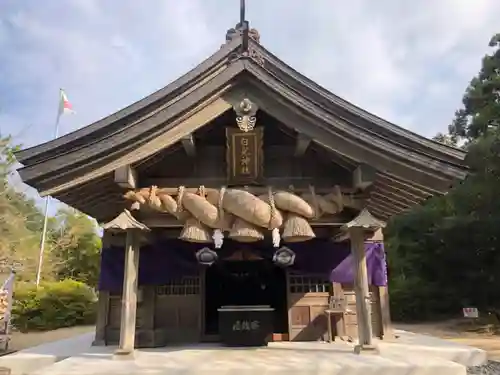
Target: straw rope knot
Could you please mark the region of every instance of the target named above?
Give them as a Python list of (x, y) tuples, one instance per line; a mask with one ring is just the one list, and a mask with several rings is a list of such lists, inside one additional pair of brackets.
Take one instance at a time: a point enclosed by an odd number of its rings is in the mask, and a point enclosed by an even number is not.
[(183, 198), (185, 190), (185, 188), (184, 186), (180, 186), (178, 187), (177, 202), (177, 212), (178, 214), (184, 211), (184, 209), (182, 203)]
[(274, 197), (271, 187), (268, 187), (268, 202), (270, 206), (270, 219), (268, 225), (268, 229), (272, 230), (273, 229), (273, 224), (275, 217), (276, 213), (276, 209)]
[(320, 209), (314, 186), (310, 185), (309, 188), (311, 194), (314, 211), (314, 219), (317, 220), (321, 215)]
[(220, 190), (217, 204), (218, 214), (218, 220), (219, 226), (221, 230), (224, 229), (222, 223), (224, 222), (225, 212), (223, 208), (223, 203), (224, 195), (226, 191), (226, 187), (222, 186)]

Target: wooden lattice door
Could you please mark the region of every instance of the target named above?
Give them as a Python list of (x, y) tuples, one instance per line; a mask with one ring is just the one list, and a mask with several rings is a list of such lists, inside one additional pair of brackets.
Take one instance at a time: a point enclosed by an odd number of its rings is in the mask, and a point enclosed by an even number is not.
[(155, 330), (162, 333), (164, 344), (173, 343), (178, 343), (199, 342), (201, 335), (201, 293), (200, 276), (193, 277), (184, 277), (170, 282), (164, 285), (156, 287), (155, 322)]

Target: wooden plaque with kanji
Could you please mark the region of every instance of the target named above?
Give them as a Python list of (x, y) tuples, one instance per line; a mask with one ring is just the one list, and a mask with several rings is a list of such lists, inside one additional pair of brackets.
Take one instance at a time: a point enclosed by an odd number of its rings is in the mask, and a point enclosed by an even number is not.
[(227, 148), (228, 182), (231, 185), (243, 185), (257, 183), (261, 180), (263, 173), (263, 128), (260, 127), (248, 132), (245, 132), (235, 128), (226, 128)]

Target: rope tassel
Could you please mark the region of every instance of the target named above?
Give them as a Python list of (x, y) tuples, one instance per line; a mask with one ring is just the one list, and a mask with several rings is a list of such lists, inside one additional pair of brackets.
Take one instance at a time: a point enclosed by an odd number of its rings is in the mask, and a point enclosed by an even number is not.
[[(309, 193), (299, 196), (291, 192), (283, 191), (274, 191), (269, 186), (266, 194), (256, 196), (245, 190), (223, 188), (219, 189), (210, 189), (200, 186), (197, 193), (186, 191), (185, 186), (179, 186), (175, 200), (172, 196), (172, 189), (152, 187), (127, 192), (124, 196), (127, 200), (133, 201), (135, 205), (146, 206), (158, 211), (169, 213), (185, 223), (181, 237), (187, 241), (202, 242), (212, 242), (214, 231), (218, 230), (222, 235), (223, 242), (223, 231), (230, 231), (229, 237), (244, 242), (260, 240), (264, 237), (264, 230), (271, 230), (273, 246), (278, 247), (282, 238), (287, 242), (304, 241), (316, 237), (308, 221), (317, 219), (324, 213), (333, 214), (337, 213), (343, 209), (343, 197), (338, 185), (333, 189), (333, 193), (323, 196), (317, 195), (311, 185)], [(222, 238), (217, 231), (218, 244)], [(284, 230), (280, 239), (280, 229)]]

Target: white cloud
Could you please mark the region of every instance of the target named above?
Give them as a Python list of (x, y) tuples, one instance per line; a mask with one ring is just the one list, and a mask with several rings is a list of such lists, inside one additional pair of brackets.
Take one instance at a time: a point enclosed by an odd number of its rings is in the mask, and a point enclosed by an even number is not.
[[(61, 126), (64, 133), (87, 124), (119, 109), (163, 86), (184, 73), (216, 50), (224, 40), (225, 30), (238, 22), (238, 4), (233, 0), (151, 0), (146, 3), (130, 0), (67, 0), (63, 8), (58, 0), (46, 0), (41, 8), (34, 3), (9, 2), (0, 15), (0, 48), (3, 53), (0, 62), (0, 131), (16, 133), (19, 127), (33, 124), (33, 130), (19, 139), (29, 145), (50, 139), (57, 103), (57, 89), (64, 86), (77, 111), (77, 116), (65, 118)], [(500, 3), (496, 0), (423, 0), (416, 2), (405, 2), (398, 0), (356, 0), (274, 1), (254, 0), (247, 3), (250, 24), (258, 28), (264, 45), (295, 68), (329, 89), (362, 107), (390, 120), (429, 136), (445, 129), (460, 101), (464, 88), (479, 68), (481, 56), (487, 51), (487, 43), (492, 34), (499, 31), (495, 14), (500, 14)]]

